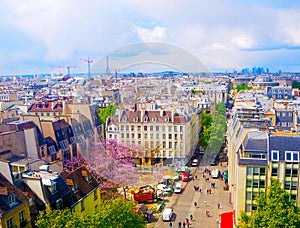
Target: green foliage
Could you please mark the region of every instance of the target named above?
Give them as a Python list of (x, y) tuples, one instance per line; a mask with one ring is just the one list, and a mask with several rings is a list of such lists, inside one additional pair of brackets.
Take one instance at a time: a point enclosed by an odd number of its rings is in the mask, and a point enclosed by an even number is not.
[(226, 120), (225, 116), (226, 112), (226, 108), (224, 103), (220, 103), (216, 104), (216, 112), (214, 116), (213, 116), (204, 112), (203, 111), (202, 118), (203, 133), (200, 137), (200, 141), (203, 148), (208, 150), (211, 151), (219, 151), (223, 142), (224, 137), (224, 133), (226, 130), (227, 125), (226, 124)]
[(196, 93), (196, 90), (195, 89), (191, 89), (191, 93), (194, 94)]
[(296, 88), (300, 89), (300, 82), (295, 80), (293, 80), (292, 83), (292, 88)]
[(52, 210), (48, 208), (40, 213), (35, 224), (39, 227), (44, 228), (52, 227), (50, 228), (63, 228), (67, 227), (71, 228), (84, 227), (103, 227), (101, 228), (118, 227), (123, 228), (128, 227), (145, 228), (145, 223), (142, 215), (133, 212), (134, 205), (133, 201), (129, 201), (122, 199), (117, 199), (101, 205), (90, 215), (86, 215), (84, 216), (73, 213), (68, 209), (62, 210)]
[[(105, 108), (101, 108), (98, 110), (98, 114), (103, 124), (103, 126), (106, 126), (106, 123), (107, 117), (112, 116), (113, 116), (118, 107), (114, 104), (110, 104)], [(104, 133), (104, 138), (105, 136), (105, 131)]]
[(238, 92), (242, 90), (252, 90), (252, 87), (248, 86), (244, 84), (240, 85), (238, 85), (237, 88)]
[(274, 228), (281, 227), (286, 227), (293, 228), (300, 227), (300, 212), (299, 208), (293, 200), (290, 200), (290, 194), (281, 188), (279, 179), (274, 179), (266, 195), (262, 191), (256, 199), (257, 206), (257, 210), (252, 211), (251, 215), (247, 215), (245, 212), (241, 212), (239, 219), (238, 227), (242, 228), (255, 227), (270, 227)]

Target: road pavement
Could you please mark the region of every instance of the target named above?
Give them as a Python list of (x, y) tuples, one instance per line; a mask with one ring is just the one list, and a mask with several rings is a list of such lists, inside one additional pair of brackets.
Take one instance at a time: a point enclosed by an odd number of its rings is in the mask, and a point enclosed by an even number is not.
[[(218, 227), (219, 215), (223, 212), (232, 211), (232, 206), (229, 202), (229, 192), (224, 190), (223, 188), (225, 185), (223, 180), (219, 179), (215, 179), (209, 178), (208, 182), (206, 179), (208, 177), (209, 177), (208, 173), (205, 173), (203, 171), (205, 167), (198, 168), (191, 168), (193, 174), (199, 178), (190, 181), (186, 186), (185, 190), (180, 194), (174, 194), (169, 197), (169, 202), (167, 202), (165, 208), (170, 207), (174, 209), (174, 215), (172, 219), (173, 227), (178, 227), (178, 221), (184, 222), (187, 217), (190, 221), (190, 215), (192, 215), (193, 219), (191, 222), (193, 228), (211, 228)], [(169, 227), (169, 222), (162, 221), (162, 217), (160, 213), (158, 222), (154, 224), (148, 224), (148, 227), (153, 227), (160, 228)], [(221, 166), (208, 166), (207, 168), (211, 170), (218, 168), (221, 172), (228, 168), (227, 167)], [(211, 183), (215, 183), (216, 188), (212, 188), (211, 194), (206, 192), (211, 187)], [(198, 186), (202, 191), (194, 191), (194, 185)], [(211, 215), (210, 217), (206, 217), (206, 211), (209, 211)], [(197, 207), (193, 206), (195, 201), (197, 203)], [(218, 209), (218, 203), (221, 206)], [(205, 176), (203, 179), (203, 172)]]

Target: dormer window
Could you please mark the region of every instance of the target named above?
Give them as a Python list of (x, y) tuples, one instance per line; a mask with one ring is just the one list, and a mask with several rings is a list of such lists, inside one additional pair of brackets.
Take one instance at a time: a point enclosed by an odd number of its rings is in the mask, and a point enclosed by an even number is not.
[(48, 187), (48, 188), (51, 193), (51, 194), (55, 194), (57, 191), (56, 186), (56, 182), (54, 182), (51, 184), (52, 185)]
[(165, 122), (169, 122), (169, 117), (166, 117), (165, 120)]
[(126, 116), (125, 115), (122, 119), (123, 122), (126, 122), (127, 120)]
[(14, 192), (12, 195), (11, 193), (8, 197), (10, 207), (11, 206), (15, 204), (16, 202), (16, 198)]
[(87, 182), (90, 183), (92, 182), (92, 179), (91, 175), (88, 175), (86, 178)]
[(144, 117), (144, 122), (147, 122), (148, 118), (146, 117)]
[(79, 192), (77, 191), (79, 190), (77, 185), (75, 183), (72, 187), (73, 192), (75, 193)]
[(152, 120), (154, 122), (158, 121), (157, 120), (157, 117), (153, 117)]
[(138, 117), (135, 117), (134, 120), (134, 122), (138, 122)]

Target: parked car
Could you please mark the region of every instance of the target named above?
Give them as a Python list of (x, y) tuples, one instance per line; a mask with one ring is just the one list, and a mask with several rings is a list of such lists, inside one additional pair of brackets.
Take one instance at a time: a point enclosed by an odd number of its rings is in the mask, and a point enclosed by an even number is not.
[(170, 187), (164, 184), (159, 184), (157, 187), (157, 189), (165, 192), (171, 192), (172, 190)]
[(198, 166), (198, 159), (193, 159), (192, 164), (192, 166)]
[(178, 194), (182, 192), (182, 184), (181, 183), (177, 183), (175, 187), (175, 188), (174, 192)]

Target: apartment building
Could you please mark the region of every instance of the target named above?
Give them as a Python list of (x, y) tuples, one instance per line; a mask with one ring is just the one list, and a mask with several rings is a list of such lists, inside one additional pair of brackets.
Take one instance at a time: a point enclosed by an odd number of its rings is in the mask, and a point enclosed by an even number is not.
[(299, 190), (300, 185), (298, 180), (299, 168), (300, 135), (294, 132), (282, 131), (272, 131), (262, 128), (259, 129), (255, 126), (245, 125), (241, 119), (235, 117), (230, 125), (228, 135), (229, 182), (230, 198), (237, 219), (241, 210), (251, 213), (251, 211), (256, 209), (255, 197), (259, 194), (260, 191), (265, 191), (270, 184), (273, 178), (278, 178), (281, 182), (283, 188), (291, 194), (291, 199), (296, 201), (300, 206)]
[(143, 106), (140, 111), (135, 109), (129, 110), (120, 110), (119, 115), (108, 118), (106, 129), (107, 138), (116, 139), (123, 143), (137, 144), (140, 147), (144, 154), (140, 164), (147, 164), (159, 162), (163, 162), (164, 165), (178, 162), (180, 163), (184, 163), (191, 157), (195, 150), (198, 142), (200, 129), (200, 112), (195, 111), (185, 115), (177, 113), (174, 106), (167, 112), (164, 108), (160, 108), (157, 110), (148, 110)]

